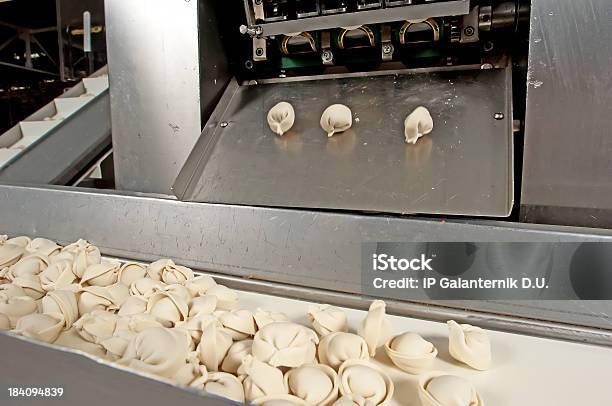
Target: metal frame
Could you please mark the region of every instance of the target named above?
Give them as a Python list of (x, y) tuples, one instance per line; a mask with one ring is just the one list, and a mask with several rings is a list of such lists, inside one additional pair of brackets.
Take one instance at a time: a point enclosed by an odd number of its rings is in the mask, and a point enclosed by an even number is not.
[[(363, 307), (364, 303), (361, 293), (361, 243), (365, 241), (502, 241), (538, 242), (563, 241), (612, 241), (612, 231), (485, 221), (470, 222), (315, 211), (183, 202), (149, 195), (53, 187), (31, 187), (0, 184), (0, 232), (12, 235), (33, 235), (55, 239), (65, 244), (84, 237), (97, 245), (105, 255), (147, 261), (165, 256), (198, 270), (214, 272), (244, 288), (312, 300), (330, 301), (352, 307)], [(511, 302), (450, 302), (422, 303), (389, 301), (394, 313), (438, 320), (451, 316), (464, 320), (475, 320), (488, 327), (537, 335), (610, 345), (612, 331), (589, 327), (596, 323), (611, 324), (603, 315), (609, 314), (610, 303), (569, 302), (520, 302), (520, 306)]]
[[(404, 20), (417, 20), (437, 17), (463, 15), (469, 14), (470, 0), (454, 0), (432, 3), (411, 5), (400, 7), (394, 7), (348, 13), (328, 15), (285, 21), (265, 23), (249, 27), (249, 31), (263, 37), (275, 35), (308, 31), (313, 31), (366, 24), (373, 24)], [(250, 21), (254, 20), (250, 10), (246, 13), (251, 17)]]

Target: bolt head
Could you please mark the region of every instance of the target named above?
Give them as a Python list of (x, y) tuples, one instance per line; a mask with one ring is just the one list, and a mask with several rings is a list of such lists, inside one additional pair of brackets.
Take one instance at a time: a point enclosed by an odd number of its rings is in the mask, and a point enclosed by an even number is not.
[(464, 30), (464, 34), (467, 36), (473, 36), (475, 33), (475, 29), (471, 26), (466, 26)]
[(504, 114), (500, 112), (494, 114), (494, 118), (497, 120), (503, 120), (504, 118)]
[(220, 123), (220, 127), (224, 128), (228, 126), (228, 123), (224, 121)]

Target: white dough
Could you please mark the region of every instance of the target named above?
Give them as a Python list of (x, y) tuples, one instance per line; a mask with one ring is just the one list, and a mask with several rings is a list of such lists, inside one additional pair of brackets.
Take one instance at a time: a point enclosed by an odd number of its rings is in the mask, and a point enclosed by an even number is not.
[(355, 394), (349, 394), (343, 396), (336, 401), (332, 406), (372, 406), (373, 404), (372, 402), (368, 402), (365, 398), (359, 395)]
[(161, 259), (152, 263), (147, 267), (146, 271), (150, 278), (156, 280), (160, 280), (167, 284), (185, 283), (186, 281), (194, 278), (193, 271), (189, 268), (175, 264), (171, 259)]
[(449, 329), (449, 352), (453, 358), (468, 365), (477, 370), (486, 370), (490, 368), (492, 360), (490, 339), (487, 334), (483, 329), (467, 324), (459, 324), (452, 320), (447, 322)]
[(340, 393), (343, 395), (358, 395), (364, 398), (373, 405), (387, 405), (391, 401), (394, 391), (394, 385), (390, 377), (379, 368), (368, 361), (360, 360), (347, 360), (341, 366), (339, 370)]
[(199, 387), (208, 393), (219, 396), (224, 397), (239, 403), (244, 403), (245, 399), (243, 385), (238, 378), (231, 374), (223, 372), (213, 372), (208, 374), (208, 379), (204, 380), (203, 384), (199, 385), (190, 385), (194, 387)]
[(242, 364), (238, 370), (238, 374), (245, 376), (243, 383), (246, 401), (249, 403), (261, 397), (266, 396), (288, 394), (288, 389), (284, 382), (283, 374), (281, 370), (261, 361), (250, 355), (247, 355)]
[(69, 254), (74, 258), (72, 269), (73, 273), (79, 278), (83, 277), (83, 275), (88, 266), (101, 263), (101, 254), (98, 248), (87, 241), (81, 239), (65, 247), (60, 251)]
[(452, 375), (436, 373), (423, 375), (419, 380), (418, 394), (423, 406), (484, 406), (484, 402), (471, 383), (463, 378)]
[(325, 109), (320, 120), (320, 125), (327, 134), (329, 138), (336, 133), (345, 131), (352, 126), (352, 112), (347, 106), (340, 104), (333, 104)]
[(269, 311), (263, 310), (258, 308), (254, 314), (254, 318), (258, 329), (262, 328), (266, 325), (275, 322), (288, 322), (290, 321), (288, 317), (285, 313), (279, 312)]
[(39, 340), (44, 342), (51, 343), (58, 337), (64, 324), (64, 321), (48, 314), (32, 313), (20, 318), (17, 322), (14, 332), (19, 335)]
[(318, 348), (318, 356), (321, 363), (328, 365), (337, 370), (343, 362), (350, 359), (358, 359), (367, 360), (370, 358), (367, 344), (361, 336), (355, 334), (342, 332), (338, 332), (327, 335), (322, 338)]
[(209, 323), (203, 330), (199, 345), (198, 345), (197, 350), (200, 360), (207, 368), (210, 371), (218, 371), (221, 364), (233, 342), (231, 337), (214, 323)]
[(169, 327), (175, 326), (178, 322), (186, 320), (189, 311), (188, 304), (184, 297), (173, 293), (167, 290), (160, 290), (149, 297), (147, 303), (146, 312), (156, 317), (164, 326)]
[(380, 300), (374, 300), (370, 306), (367, 315), (359, 327), (358, 334), (363, 337), (368, 345), (370, 356), (375, 356), (377, 348), (388, 340), (391, 335), (391, 326), (389, 322), (386, 318), (386, 305), (384, 301)]
[(64, 322), (63, 329), (66, 330), (70, 329), (79, 316), (76, 294), (69, 290), (57, 290), (48, 293), (42, 300), (42, 313), (50, 314), (57, 318), (61, 318)]
[(322, 406), (326, 406), (330, 405), (338, 398), (339, 386), (337, 373), (331, 367), (321, 364), (305, 364), (300, 367), (289, 370), (285, 375), (285, 383), (290, 393), (302, 399), (309, 405)]
[(221, 369), (225, 372), (236, 374), (240, 366), (243, 362), (246, 357), (247, 356), (252, 354), (252, 344), (254, 340), (250, 339), (234, 342), (229, 349), (227, 354), (221, 365)]
[(333, 332), (337, 332), (341, 331), (344, 332), (348, 331), (347, 318), (345, 312), (338, 308), (327, 304), (321, 305), (310, 305), (307, 316), (313, 327), (322, 337)]
[(190, 339), (184, 331), (159, 327), (152, 327), (144, 330), (136, 335), (133, 340), (129, 343), (124, 355), (118, 362), (123, 365), (142, 371), (170, 379), (174, 376), (185, 363), (188, 358), (189, 348), (187, 344)]
[(420, 335), (413, 333), (405, 333), (390, 339), (385, 345), (385, 351), (393, 363), (399, 368), (409, 373), (418, 374), (423, 370), (431, 368), (432, 365), (438, 352), (433, 344), (423, 339)]
[(230, 335), (234, 341), (239, 341), (254, 336), (256, 329), (253, 315), (249, 310), (243, 309), (230, 311), (224, 313), (219, 316), (219, 320), (224, 327), (224, 331)]
[(430, 133), (433, 129), (433, 120), (429, 112), (425, 107), (419, 106), (412, 113), (408, 115), (404, 122), (405, 128), (405, 142), (411, 144), (415, 144), (418, 140), (422, 136)]
[(144, 265), (133, 262), (127, 262), (122, 264), (119, 270), (117, 280), (121, 283), (129, 287), (130, 287), (133, 282), (146, 276), (146, 268)]
[(319, 342), (317, 334), (312, 330), (304, 326), (295, 323), (287, 322), (275, 322), (267, 325), (260, 329), (255, 335), (252, 348), (252, 352), (254, 357), (261, 361), (266, 362), (275, 367), (298, 367), (307, 363), (314, 363), (316, 355), (316, 346)]
[(82, 276), (80, 281), (81, 285), (100, 286), (106, 286), (111, 285), (117, 282), (121, 264), (115, 261), (102, 261), (101, 263), (88, 266)]
[(270, 109), (267, 115), (267, 121), (272, 131), (280, 136), (290, 130), (294, 123), (295, 119), (295, 112), (293, 107), (290, 103), (286, 102), (279, 102), (274, 106)]

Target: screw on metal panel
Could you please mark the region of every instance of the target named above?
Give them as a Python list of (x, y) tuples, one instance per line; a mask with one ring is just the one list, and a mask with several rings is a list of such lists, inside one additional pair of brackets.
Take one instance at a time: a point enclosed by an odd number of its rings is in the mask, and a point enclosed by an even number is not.
[(494, 118), (497, 120), (503, 120), (504, 118), (504, 114), (500, 112), (501, 113), (496, 113), (494, 114)]
[(223, 129), (224, 128), (228, 126), (228, 122), (224, 121), (220, 123), (220, 125)]
[(386, 45), (383, 45), (382, 50), (384, 54), (389, 54), (391, 53), (393, 49), (392, 45), (388, 44), (384, 44)]
[(323, 60), (331, 60), (332, 58), (332, 53), (329, 51), (323, 51), (322, 56)]
[(464, 30), (464, 34), (469, 37), (474, 35), (475, 33), (475, 31), (474, 27), (470, 26), (466, 26)]
[(255, 52), (257, 56), (262, 56), (264, 52), (263, 48), (259, 47), (257, 47)]
[(493, 50), (494, 48), (494, 43), (490, 41), (486, 41), (483, 47), (484, 51), (488, 52)]
[(245, 63), (245, 68), (249, 70), (253, 69), (254, 65), (253, 66), (253, 61), (249, 60), (246, 60)]
[(484, 70), (486, 70), (493, 69), (493, 65), (490, 63), (485, 63), (481, 65), (481, 69)]
[(255, 4), (260, 5), (262, 2), (262, 0), (255, 0)]

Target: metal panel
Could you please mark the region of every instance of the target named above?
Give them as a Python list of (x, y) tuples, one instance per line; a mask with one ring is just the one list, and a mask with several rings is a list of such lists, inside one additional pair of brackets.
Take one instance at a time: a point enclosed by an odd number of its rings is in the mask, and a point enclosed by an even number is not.
[(42, 342), (10, 335), (0, 331), (0, 346), (2, 350), (2, 361), (0, 365), (1, 386), (0, 403), (7, 406), (32, 404), (32, 398), (22, 397), (10, 398), (7, 391), (8, 387), (25, 388), (63, 388), (63, 396), (56, 398), (47, 397), (42, 401), (37, 403), (77, 406), (137, 405), (160, 406), (175, 405), (191, 405), (200, 404), (209, 406), (221, 406), (235, 403), (212, 396), (207, 396), (193, 389), (177, 386), (141, 375), (132, 370), (128, 371), (101, 360), (97, 360), (81, 355), (79, 351), (59, 348)]
[[(9, 164), (0, 171), (0, 181), (39, 184), (65, 184), (74, 178), (79, 172), (83, 170), (101, 153), (111, 145), (110, 107), (107, 89), (72, 115), (65, 119), (47, 134), (30, 146)], [(41, 119), (55, 113), (53, 102), (29, 117), (33, 119)], [(14, 139), (21, 133), (16, 126), (5, 135)], [(83, 92), (82, 84), (70, 90)]]
[(395, 7), (351, 13), (344, 13), (332, 15), (261, 24), (263, 30), (261, 35), (266, 36), (299, 32), (319, 30), (367, 24), (374, 24), (392, 21), (413, 20), (420, 20), (435, 17), (465, 15), (469, 13), (470, 0), (455, 0), (424, 4), (417, 4), (400, 7)]
[[(107, 193), (61, 188), (33, 188), (0, 184), (0, 232), (15, 235), (23, 234), (51, 238), (67, 244), (81, 237), (92, 241), (107, 255), (146, 261), (164, 257), (174, 258), (177, 262), (194, 268), (250, 280), (270, 281), (290, 287), (294, 285), (338, 293), (360, 294), (361, 243), (365, 241), (510, 241), (533, 242), (568, 241), (612, 241), (612, 232), (608, 231), (484, 221), (476, 223), (365, 215), (182, 202), (130, 194)], [(608, 301), (520, 302), (457, 302), (436, 302), (440, 306), (452, 306), (457, 308), (610, 329), (612, 306)], [(405, 302), (394, 303), (394, 311), (408, 313), (414, 304)], [(431, 308), (418, 314), (437, 313)]]
[(612, 228), (612, 136), (612, 75), (610, 69), (612, 54), (610, 39), (612, 35), (612, 3), (608, 0), (532, 0), (524, 165), (522, 192), (522, 218), (531, 221)]
[(117, 188), (158, 193), (170, 193), (171, 186), (201, 132), (199, 47), (198, 36), (198, 2), (193, 1), (135, 0), (131, 1), (107, 0), (105, 4), (114, 154)]
[[(180, 186), (189, 178), (186, 194), (177, 189), (182, 200), (287, 207), (327, 208), (386, 212), (508, 216), (512, 206), (512, 128), (511, 77), (509, 69), (356, 77), (235, 87), (228, 89), (233, 95), (224, 113), (206, 128), (190, 159), (204, 164), (192, 172), (194, 165), (188, 165), (179, 178)], [(434, 118), (434, 131), (414, 145), (404, 143), (404, 118), (419, 105), (427, 106)], [(354, 116), (352, 128), (329, 139), (319, 124), (322, 111), (333, 102), (350, 106)], [(280, 100), (292, 103), (297, 115), (293, 128), (282, 137), (275, 136), (268, 127), (265, 113)], [(228, 125), (215, 125), (218, 119)]]

